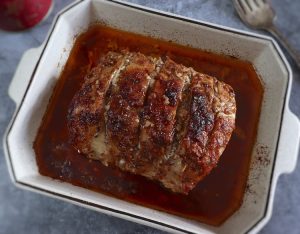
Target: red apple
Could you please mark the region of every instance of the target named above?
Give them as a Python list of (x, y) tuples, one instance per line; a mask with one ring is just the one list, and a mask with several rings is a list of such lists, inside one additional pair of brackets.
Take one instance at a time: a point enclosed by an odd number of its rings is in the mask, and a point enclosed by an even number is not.
[(5, 30), (16, 31), (21, 30), (32, 27), (44, 19), (50, 9), (52, 4), (52, 0), (0, 0), (0, 28)]

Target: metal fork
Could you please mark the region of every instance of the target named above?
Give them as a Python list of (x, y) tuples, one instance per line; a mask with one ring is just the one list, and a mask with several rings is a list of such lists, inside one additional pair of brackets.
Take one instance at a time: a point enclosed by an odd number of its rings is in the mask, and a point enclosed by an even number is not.
[(300, 55), (296, 50), (288, 41), (285, 37), (278, 29), (274, 24), (275, 16), (275, 11), (272, 9), (270, 1), (266, 0), (233, 0), (234, 5), (241, 19), (249, 26), (256, 29), (263, 29), (268, 31), (282, 44), (289, 53), (296, 63), (300, 69)]

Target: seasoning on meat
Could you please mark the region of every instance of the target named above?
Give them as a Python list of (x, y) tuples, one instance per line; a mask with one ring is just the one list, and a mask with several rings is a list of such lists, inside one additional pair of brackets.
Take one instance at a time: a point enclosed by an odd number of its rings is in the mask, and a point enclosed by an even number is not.
[(101, 58), (99, 64), (89, 72), (81, 88), (74, 97), (69, 107), (68, 124), (70, 139), (73, 146), (88, 157), (99, 160), (106, 166), (111, 165), (132, 173), (142, 175), (150, 179), (159, 181), (167, 188), (175, 192), (186, 194), (215, 167), (229, 140), (235, 125), (236, 106), (234, 93), (231, 87), (213, 77), (197, 72), (192, 69), (176, 63), (169, 58), (156, 58), (137, 53), (122, 51), (121, 53), (109, 52)]

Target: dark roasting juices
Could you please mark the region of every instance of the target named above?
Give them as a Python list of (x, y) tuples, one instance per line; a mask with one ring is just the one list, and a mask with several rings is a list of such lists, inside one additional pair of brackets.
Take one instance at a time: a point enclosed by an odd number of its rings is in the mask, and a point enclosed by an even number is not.
[[(180, 46), (173, 43), (141, 36), (97, 25), (92, 27), (77, 38), (68, 60), (55, 88), (34, 144), (39, 171), (43, 175), (71, 183), (77, 186), (86, 188), (131, 202), (213, 225), (219, 225), (236, 210), (240, 207), (246, 186), (251, 154), (256, 134), (263, 93), (263, 88), (258, 77), (251, 64), (237, 59), (213, 54), (186, 47)], [(95, 65), (100, 54), (104, 54), (110, 50), (117, 50), (127, 48), (132, 51), (138, 51), (148, 55), (167, 55), (176, 62), (192, 67), (197, 71), (212, 75), (232, 86), (236, 94), (237, 108), (236, 128), (229, 143), (219, 161), (218, 166), (187, 195), (175, 194), (162, 187), (158, 182), (152, 181), (140, 176), (120, 171), (119, 169), (104, 166), (98, 161), (89, 160), (85, 156), (80, 154), (69, 144), (67, 124), (67, 114), (70, 102), (74, 95), (79, 89), (85, 75), (90, 68)]]

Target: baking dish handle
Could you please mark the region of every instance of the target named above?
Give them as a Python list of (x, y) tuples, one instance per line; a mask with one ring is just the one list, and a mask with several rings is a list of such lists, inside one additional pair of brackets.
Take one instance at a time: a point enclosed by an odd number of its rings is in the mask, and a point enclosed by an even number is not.
[(281, 133), (278, 149), (278, 158), (276, 166), (277, 168), (278, 174), (285, 173), (291, 173), (296, 167), (299, 150), (300, 136), (300, 124), (299, 120), (296, 115), (291, 112), (289, 108), (286, 108), (285, 114), (283, 118)]
[(35, 48), (27, 50), (23, 55), (16, 70), (9, 87), (8, 92), (8, 93), (11, 98), (16, 104), (18, 106), (20, 103), (28, 86), (29, 83), (37, 62), (37, 60), (40, 56), (42, 47), (37, 47), (39, 48)]

